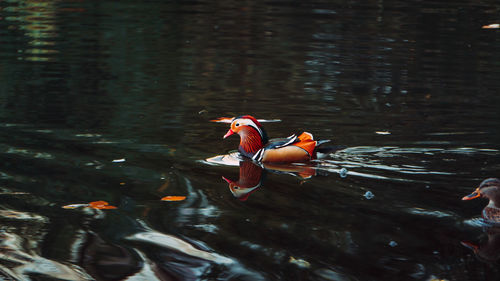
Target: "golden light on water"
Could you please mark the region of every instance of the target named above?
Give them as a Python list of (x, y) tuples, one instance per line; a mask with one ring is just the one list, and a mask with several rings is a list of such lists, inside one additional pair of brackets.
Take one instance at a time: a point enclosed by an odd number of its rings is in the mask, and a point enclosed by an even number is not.
[(53, 61), (57, 58), (53, 55), (59, 52), (52, 48), (56, 43), (54, 40), (58, 35), (55, 23), (55, 5), (56, 1), (26, 1), (14, 0), (10, 2), (12, 6), (4, 8), (6, 11), (18, 14), (15, 16), (9, 16), (4, 19), (13, 23), (9, 28), (16, 29), (24, 31), (24, 35), (31, 39), (25, 49), (18, 49), (18, 59), (23, 60), (43, 62)]

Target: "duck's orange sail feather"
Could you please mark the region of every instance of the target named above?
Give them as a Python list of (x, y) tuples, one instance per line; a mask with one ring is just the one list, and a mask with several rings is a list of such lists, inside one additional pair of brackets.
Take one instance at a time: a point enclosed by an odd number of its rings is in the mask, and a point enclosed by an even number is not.
[(309, 153), (310, 157), (314, 157), (314, 150), (316, 146), (316, 141), (313, 140), (313, 135), (307, 132), (303, 132), (302, 134), (298, 136), (299, 142), (292, 144), (299, 147), (305, 150)]

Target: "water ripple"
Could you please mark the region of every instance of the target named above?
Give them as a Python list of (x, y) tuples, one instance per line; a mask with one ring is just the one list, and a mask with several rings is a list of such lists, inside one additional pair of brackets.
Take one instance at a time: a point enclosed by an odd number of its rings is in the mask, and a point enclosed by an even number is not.
[(219, 264), (230, 264), (235, 262), (232, 259), (224, 257), (216, 253), (212, 253), (195, 248), (193, 245), (179, 238), (169, 235), (153, 231), (149, 231), (145, 232), (139, 232), (125, 238), (130, 241), (138, 242), (155, 245), (161, 247), (180, 252), (186, 255), (218, 263)]

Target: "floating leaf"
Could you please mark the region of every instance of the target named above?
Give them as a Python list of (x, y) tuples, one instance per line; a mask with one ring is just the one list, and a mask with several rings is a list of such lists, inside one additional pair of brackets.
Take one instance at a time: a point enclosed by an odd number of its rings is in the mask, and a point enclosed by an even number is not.
[(83, 204), (71, 204), (63, 206), (62, 208), (67, 209), (85, 208), (104, 209), (116, 209), (117, 207), (111, 205), (110, 206), (108, 202), (104, 201), (94, 201), (89, 203)]
[(116, 209), (117, 207), (111, 205), (110, 206), (108, 202), (104, 201), (92, 201), (94, 202), (90, 202), (89, 205), (90, 208), (99, 209)]
[(211, 120), (210, 121), (210, 122), (223, 123), (231, 123), (234, 118), (232, 117), (221, 117)]
[(160, 199), (163, 201), (182, 201), (186, 199), (186, 196), (166, 196)]
[[(210, 122), (223, 123), (229, 123), (229, 124), (233, 121), (234, 117), (221, 117), (211, 120), (210, 121)], [(258, 122), (263, 123), (280, 122), (282, 121), (279, 119), (257, 119)]]
[(485, 25), (481, 27), (484, 29), (496, 29), (500, 28), (500, 24), (488, 24), (490, 25)]

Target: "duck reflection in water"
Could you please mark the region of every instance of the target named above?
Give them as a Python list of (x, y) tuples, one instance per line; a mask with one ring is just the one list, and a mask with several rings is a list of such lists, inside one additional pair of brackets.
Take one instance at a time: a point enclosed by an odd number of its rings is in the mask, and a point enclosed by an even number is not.
[(485, 262), (492, 262), (498, 260), (500, 257), (500, 180), (496, 178), (490, 178), (483, 181), (475, 191), (468, 195), (463, 197), (462, 200), (470, 200), (478, 198), (485, 198), (489, 199), (489, 204), (482, 210), (482, 217), (487, 225), (484, 230), (487, 235), (487, 239), (483, 241), (479, 244), (475, 244), (470, 242), (461, 242), (462, 245), (472, 250), (479, 259)]
[(316, 171), (312, 166), (297, 166), (290, 164), (269, 164), (255, 163), (249, 160), (239, 161), (239, 179), (235, 181), (227, 178), (223, 176), (222, 178), (228, 183), (230, 192), (241, 201), (246, 201), (251, 194), (262, 186), (265, 180), (267, 172), (270, 171), (274, 173), (284, 173), (293, 175), (305, 180), (317, 174)]
[(462, 241), (461, 244), (466, 247), (472, 250), (478, 259), (484, 262), (493, 262), (497, 261), (500, 257), (500, 226), (496, 225), (491, 225), (493, 226), (485, 227), (484, 231), (487, 235), (487, 239), (484, 239), (478, 244), (466, 241)]

